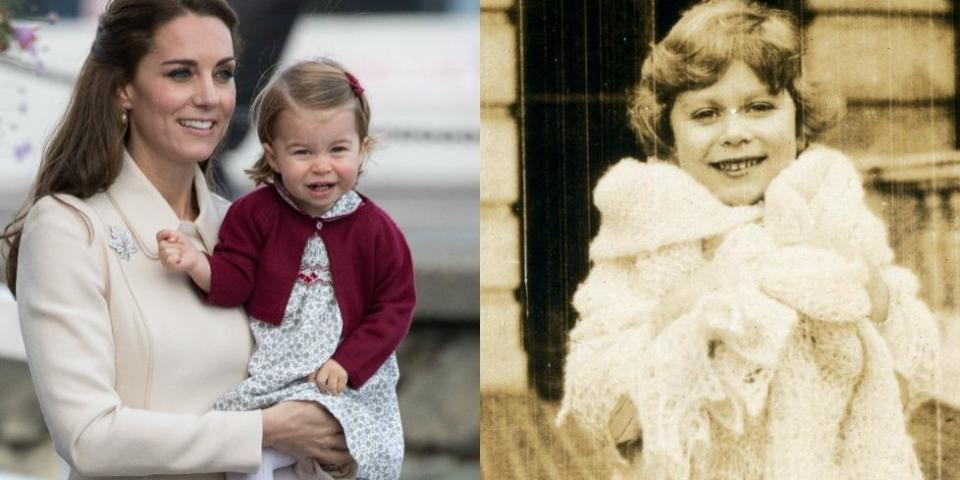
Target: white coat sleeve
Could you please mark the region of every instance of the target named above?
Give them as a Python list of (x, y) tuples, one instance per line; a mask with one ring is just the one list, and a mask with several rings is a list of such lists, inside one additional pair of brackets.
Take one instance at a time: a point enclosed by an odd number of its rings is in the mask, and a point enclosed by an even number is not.
[(640, 253), (634, 256), (595, 259), (590, 272), (574, 296), (573, 304), (579, 315), (578, 323), (570, 332), (565, 366), (564, 395), (557, 423), (562, 423), (569, 417), (574, 417), (579, 425), (596, 439), (607, 444), (611, 443), (612, 439), (608, 424), (612, 412), (618, 401), (636, 388), (634, 381), (636, 362), (661, 327), (654, 315), (660, 297), (665, 291), (700, 265), (699, 244), (694, 242), (665, 247), (655, 252)]
[[(30, 369), (40, 404), (57, 452), (82, 476), (174, 474), (256, 470), (260, 462), (262, 423), (260, 411), (242, 412), (212, 411), (197, 415), (168, 413), (125, 407), (115, 389), (115, 347), (107, 301), (109, 288), (105, 247), (77, 210), (47, 196), (38, 202), (27, 217), (20, 248), (17, 286), (19, 315)], [(72, 201), (78, 208), (86, 210), (81, 202)], [(85, 216), (94, 218), (88, 209)]]
[(909, 269), (893, 264), (894, 255), (887, 238), (886, 225), (870, 211), (864, 208), (860, 216), (852, 237), (854, 248), (879, 270), (881, 278), (888, 288), (889, 300), (886, 319), (877, 326), (893, 359), (896, 371), (907, 383), (909, 394), (908, 411), (918, 406), (927, 399), (938, 396), (940, 349), (939, 329), (935, 316), (920, 296), (920, 287), (917, 277)]
[(905, 268), (896, 266), (888, 266), (881, 271), (881, 275), (888, 287), (890, 301), (886, 321), (879, 325), (878, 329), (883, 337), (894, 361), (896, 371), (906, 380), (910, 395), (908, 406), (908, 412), (927, 399), (936, 397), (940, 394), (937, 390), (940, 383), (939, 358), (940, 339), (936, 318), (927, 306), (918, 296), (919, 287), (917, 279), (911, 271)]

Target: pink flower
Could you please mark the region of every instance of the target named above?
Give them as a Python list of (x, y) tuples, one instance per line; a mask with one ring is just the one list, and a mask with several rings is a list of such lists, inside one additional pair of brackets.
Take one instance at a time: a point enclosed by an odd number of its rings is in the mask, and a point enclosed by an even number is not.
[(17, 162), (25, 160), (32, 152), (32, 144), (29, 142), (25, 142), (21, 144), (14, 147), (14, 156)]
[(36, 34), (37, 27), (33, 26), (22, 26), (12, 25), (12, 32), (18, 43), (20, 48), (25, 51), (33, 51), (33, 47), (37, 39)]

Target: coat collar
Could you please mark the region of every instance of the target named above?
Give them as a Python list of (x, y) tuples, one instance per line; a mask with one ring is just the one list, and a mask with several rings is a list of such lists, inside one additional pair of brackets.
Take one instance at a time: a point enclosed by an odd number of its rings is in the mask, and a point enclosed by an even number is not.
[[(117, 178), (107, 191), (107, 195), (132, 233), (139, 248), (152, 258), (158, 256), (156, 237), (158, 231), (165, 228), (176, 228), (185, 222), (181, 221), (161, 194), (147, 178), (129, 153), (125, 150), (123, 164)], [(215, 204), (216, 200), (207, 187), (202, 171), (197, 166), (194, 178), (194, 190), (197, 196), (199, 214), (193, 224), (203, 242), (208, 253), (212, 251), (217, 242), (221, 215)]]

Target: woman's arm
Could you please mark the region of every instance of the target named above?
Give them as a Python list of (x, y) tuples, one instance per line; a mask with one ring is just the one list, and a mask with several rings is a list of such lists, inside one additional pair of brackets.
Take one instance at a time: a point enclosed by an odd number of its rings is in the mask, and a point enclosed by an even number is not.
[(260, 411), (242, 412), (213, 411), (201, 414), (159, 412), (126, 406), (116, 390), (116, 348), (108, 296), (111, 288), (125, 288), (122, 284), (111, 285), (107, 271), (108, 249), (96, 223), (96, 214), (79, 201), (71, 200), (72, 208), (47, 196), (37, 203), (28, 216), (22, 238), (17, 289), (19, 314), (29, 364), (39, 401), (57, 452), (80, 474), (87, 476), (173, 474), (255, 470), (260, 462), (262, 420)]
[(354, 461), (347, 448), (342, 428), (337, 419), (324, 408), (314, 402), (290, 401), (283, 402), (263, 410), (263, 446), (283, 451), (297, 458), (315, 458), (322, 464), (343, 465)]

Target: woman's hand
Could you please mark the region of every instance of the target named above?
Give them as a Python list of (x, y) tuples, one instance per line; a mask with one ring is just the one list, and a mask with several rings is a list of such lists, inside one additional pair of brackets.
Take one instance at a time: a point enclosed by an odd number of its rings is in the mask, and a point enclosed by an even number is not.
[(354, 461), (349, 453), (341, 425), (338, 420), (323, 407), (313, 402), (295, 401), (286, 401), (263, 410), (263, 446), (277, 449), (297, 458), (315, 458), (320, 464), (331, 465), (345, 465)]

